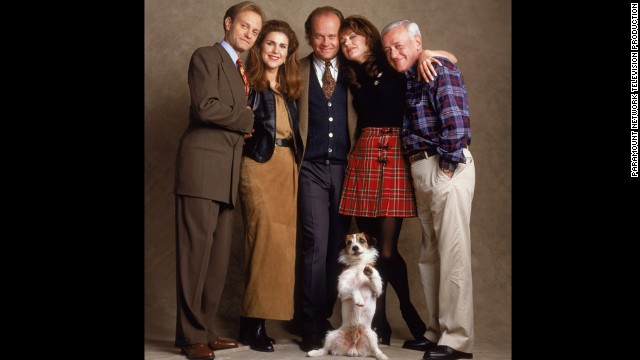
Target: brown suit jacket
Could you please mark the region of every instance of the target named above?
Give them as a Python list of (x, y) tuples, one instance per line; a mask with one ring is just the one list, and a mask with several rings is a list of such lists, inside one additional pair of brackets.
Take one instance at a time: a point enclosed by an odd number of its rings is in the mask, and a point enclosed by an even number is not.
[(220, 44), (216, 42), (214, 46), (197, 48), (192, 55), (188, 72), (188, 79), (191, 101), (188, 127), (180, 140), (176, 162), (175, 194), (205, 198), (233, 205), (236, 203), (240, 167), (245, 133), (250, 133), (253, 123), (253, 113), (247, 106), (243, 81), (230, 56)]
[[(306, 149), (308, 132), (309, 110), (309, 86), (310, 72), (313, 72), (313, 53), (300, 60), (300, 71), (303, 90), (301, 96), (298, 100), (299, 118), (299, 128), (303, 143), (303, 148)], [(348, 111), (347, 115), (348, 119), (348, 126), (350, 142), (350, 151), (352, 151), (356, 143), (356, 136), (357, 116), (352, 104), (353, 100), (353, 97), (350, 89), (348, 89), (347, 101)]]

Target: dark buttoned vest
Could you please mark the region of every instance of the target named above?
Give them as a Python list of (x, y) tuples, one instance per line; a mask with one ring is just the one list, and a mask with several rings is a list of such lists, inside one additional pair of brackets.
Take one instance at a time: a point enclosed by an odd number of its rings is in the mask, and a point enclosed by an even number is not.
[(328, 164), (339, 163), (346, 163), (350, 145), (347, 120), (347, 87), (339, 77), (334, 91), (330, 99), (326, 99), (313, 68), (310, 72), (309, 87), (309, 120), (307, 142), (305, 151), (304, 160), (308, 161)]

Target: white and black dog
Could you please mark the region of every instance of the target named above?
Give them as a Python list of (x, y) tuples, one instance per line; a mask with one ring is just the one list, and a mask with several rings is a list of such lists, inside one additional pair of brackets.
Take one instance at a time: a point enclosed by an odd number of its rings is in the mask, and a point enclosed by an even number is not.
[(376, 299), (382, 294), (382, 282), (379, 273), (374, 266), (378, 253), (374, 246), (377, 239), (364, 233), (348, 234), (345, 239), (345, 247), (338, 260), (346, 266), (338, 279), (338, 295), (342, 303), (342, 323), (340, 328), (326, 333), (324, 347), (320, 349), (309, 351), (308, 356), (312, 357), (323, 356), (328, 354), (342, 356), (372, 356), (379, 360), (388, 360), (387, 356), (379, 349), (377, 335), (371, 328), (371, 324), (376, 308)]

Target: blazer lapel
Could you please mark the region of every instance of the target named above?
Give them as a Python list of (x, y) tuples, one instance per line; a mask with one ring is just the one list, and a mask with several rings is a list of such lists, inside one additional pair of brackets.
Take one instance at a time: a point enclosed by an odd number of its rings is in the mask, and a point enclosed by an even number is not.
[(235, 64), (226, 50), (221, 44), (215, 43), (214, 45), (218, 50), (221, 54), (222, 62), (222, 68), (229, 83), (231, 88), (233, 98), (235, 103), (241, 103), (246, 102), (244, 87), (244, 82)]

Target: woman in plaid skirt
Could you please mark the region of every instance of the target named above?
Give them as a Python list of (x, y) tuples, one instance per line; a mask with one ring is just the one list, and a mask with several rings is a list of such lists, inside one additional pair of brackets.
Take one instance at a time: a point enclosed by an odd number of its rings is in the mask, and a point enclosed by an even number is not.
[[(403, 348), (425, 351), (428, 343), (425, 338), (426, 326), (410, 300), (406, 263), (398, 251), (397, 245), (402, 224), (404, 218), (417, 216), (414, 193), (407, 161), (403, 158), (401, 133), (405, 102), (406, 81), (404, 75), (396, 72), (388, 65), (382, 48), (379, 30), (363, 16), (353, 15), (344, 19), (339, 33), (342, 52), (348, 60), (345, 71), (345, 78), (353, 93), (353, 104), (358, 117), (359, 138), (350, 156), (346, 170), (339, 209), (341, 214), (354, 216), (359, 230), (374, 236), (378, 241), (377, 247), (380, 254), (377, 265), (383, 281), (383, 290), (390, 282), (398, 296), (402, 315), (415, 339), (405, 341)], [(391, 329), (386, 317), (385, 304), (385, 293), (378, 300), (372, 326), (383, 344), (390, 344)], [(456, 63), (455, 57), (447, 52), (425, 50), (420, 60), (423, 76), (432, 79), (436, 73), (431, 64), (435, 55), (447, 57)]]

